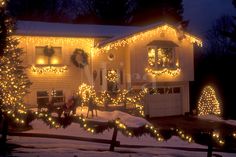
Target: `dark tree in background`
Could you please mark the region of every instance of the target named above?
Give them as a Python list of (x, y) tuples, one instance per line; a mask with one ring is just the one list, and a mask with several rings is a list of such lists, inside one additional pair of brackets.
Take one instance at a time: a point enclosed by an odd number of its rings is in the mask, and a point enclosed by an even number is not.
[(163, 20), (172, 22), (177, 23), (182, 22), (183, 18), (182, 16), (183, 10), (182, 0), (32, 0), (11, 0), (9, 6), (12, 15), (18, 19), (24, 20), (45, 21), (56, 22), (83, 23), (102, 24), (125, 25), (139, 25), (148, 24)]
[(3, 54), (3, 52), (6, 46), (6, 42), (7, 30), (6, 19), (7, 19), (6, 15), (6, 11), (5, 7), (1, 6), (0, 7), (0, 58)]
[(16, 19), (27, 20), (31, 20), (50, 21), (55, 21), (61, 18), (62, 17), (57, 16), (57, 0), (10, 0), (8, 6), (12, 16), (16, 18)]
[(104, 24), (123, 25), (127, 24), (129, 19), (131, 15), (130, 8), (132, 5), (133, 0), (80, 0), (84, 2), (80, 7), (84, 7), (79, 11), (84, 10), (84, 12), (78, 12), (77, 18), (75, 20), (76, 23), (89, 23)]
[(182, 0), (137, 0), (136, 4), (137, 2), (136, 8), (133, 13), (133, 16), (131, 22), (133, 24), (142, 24), (151, 23), (162, 20), (163, 21), (175, 22), (179, 22), (183, 20), (182, 13), (183, 15), (184, 8), (183, 10)]
[[(233, 16), (233, 18), (231, 24), (231, 28), (226, 30), (222, 32), (225, 37), (229, 38), (232, 43), (235, 43), (230, 46), (230, 51), (234, 52), (235, 54), (236, 52), (236, 16)], [(233, 4), (236, 10), (236, 0), (233, 0)]]
[[(236, 89), (236, 81), (235, 83), (236, 77), (235, 73), (236, 65), (236, 32), (235, 17), (228, 15), (224, 15), (218, 19), (213, 23), (212, 28), (208, 31), (206, 35), (205, 46), (203, 49), (198, 49), (195, 53), (195, 82), (192, 83), (191, 94), (192, 100), (191, 104), (193, 104), (191, 109), (196, 108), (196, 104), (199, 98), (200, 92), (206, 84), (210, 84), (216, 87), (218, 90), (217, 92), (221, 99), (220, 100), (223, 106), (223, 116), (226, 118), (231, 118), (236, 119), (235, 111), (236, 109), (236, 103), (235, 94), (234, 90)], [(236, 0), (234, 0), (232, 4), (236, 4)]]
[(211, 29), (207, 32), (206, 37), (206, 52), (211, 53), (215, 53), (215, 55), (224, 55), (234, 51), (231, 50), (231, 49), (235, 44), (234, 45), (234, 41), (231, 40), (230, 37), (231, 36), (233, 31), (234, 31), (233, 20), (232, 16), (227, 15), (223, 15), (223, 16), (216, 20), (213, 24)]

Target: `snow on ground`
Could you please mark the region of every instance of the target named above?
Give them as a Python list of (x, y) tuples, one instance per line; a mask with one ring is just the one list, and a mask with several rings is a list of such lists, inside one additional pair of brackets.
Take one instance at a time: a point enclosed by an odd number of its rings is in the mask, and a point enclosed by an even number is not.
[(218, 116), (214, 115), (206, 115), (202, 116), (198, 116), (199, 119), (208, 120), (214, 122), (221, 122), (231, 125), (236, 126), (236, 120), (225, 120)]
[(198, 116), (199, 119), (207, 120), (215, 122), (223, 122), (224, 121), (221, 117), (214, 115), (201, 115), (203, 116)]
[[(175, 136), (167, 141), (163, 142), (158, 142), (154, 139), (148, 136), (144, 136), (137, 138), (133, 137), (133, 138), (124, 136), (120, 133), (118, 133), (117, 141), (120, 141), (121, 145), (127, 144), (132, 145), (137, 145), (154, 146), (154, 148), (151, 147), (147, 148), (115, 148), (116, 152), (109, 152), (109, 145), (107, 144), (77, 141), (41, 138), (25, 137), (8, 137), (10, 138), (9, 142), (23, 146), (14, 150), (11, 155), (13, 156), (26, 157), (30, 156), (43, 157), (79, 157), (92, 157), (96, 156), (103, 157), (170, 157), (193, 157), (206, 156), (207, 154), (206, 152), (198, 151), (191, 151), (171, 149), (163, 148), (164, 147), (172, 147), (195, 148), (202, 148), (206, 149), (208, 147), (197, 144), (185, 142)], [(84, 137), (104, 139), (110, 139), (111, 141), (113, 130), (108, 130), (101, 134), (92, 134), (87, 132), (80, 128), (79, 124), (73, 123), (65, 129), (61, 128), (57, 129), (51, 129), (40, 120), (34, 120), (31, 124), (33, 129), (25, 132), (32, 133), (41, 133), (63, 135)], [(98, 111), (98, 117), (93, 118), (99, 120), (106, 120), (106, 118), (110, 120), (119, 117), (124, 124), (129, 124), (135, 126), (146, 123), (146, 120), (138, 117), (134, 117), (125, 113), (119, 111), (109, 112), (102, 112)], [(216, 153), (225, 157), (231, 157), (236, 156), (236, 154), (224, 153)]]
[[(133, 127), (137, 127), (142, 126), (149, 123), (148, 121), (140, 117), (136, 117), (124, 112), (118, 111), (117, 110), (112, 112), (104, 111), (97, 111), (97, 118), (96, 116), (92, 117), (91, 114), (91, 112), (89, 112), (88, 120), (92, 120), (90, 119), (101, 121), (110, 121), (114, 120), (118, 118), (120, 118), (121, 122), (125, 123), (128, 126)], [(79, 115), (87, 116), (87, 108), (85, 107), (83, 107), (82, 111), (80, 107), (79, 106), (76, 111), (76, 114)], [(95, 116), (95, 111), (94, 114)]]

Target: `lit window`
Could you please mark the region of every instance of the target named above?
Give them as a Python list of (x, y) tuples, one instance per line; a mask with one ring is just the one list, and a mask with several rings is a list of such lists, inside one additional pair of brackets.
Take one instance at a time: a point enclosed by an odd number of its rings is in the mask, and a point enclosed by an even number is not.
[(149, 48), (148, 51), (148, 61), (149, 65), (154, 66), (155, 64), (155, 59), (156, 53), (154, 48)]
[(57, 47), (39, 46), (35, 48), (35, 59), (36, 65), (58, 65), (62, 64), (62, 52), (61, 47)]
[(171, 41), (154, 40), (146, 46), (148, 46), (148, 63), (150, 67), (157, 69), (163, 69), (167, 68), (170, 69), (174, 69), (178, 67), (179, 65), (178, 58), (174, 49), (179, 46), (177, 45)]

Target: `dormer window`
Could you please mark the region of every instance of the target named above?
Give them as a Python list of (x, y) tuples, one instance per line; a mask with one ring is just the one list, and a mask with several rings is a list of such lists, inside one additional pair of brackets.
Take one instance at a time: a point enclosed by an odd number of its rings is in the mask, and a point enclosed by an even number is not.
[(151, 72), (153, 74), (157, 75), (167, 72), (165, 73), (172, 74), (177, 74), (171, 72), (177, 72), (174, 70), (178, 70), (179, 68), (179, 62), (175, 50), (178, 45), (171, 41), (161, 40), (154, 40), (147, 45), (148, 53), (148, 67), (146, 70), (147, 72)]

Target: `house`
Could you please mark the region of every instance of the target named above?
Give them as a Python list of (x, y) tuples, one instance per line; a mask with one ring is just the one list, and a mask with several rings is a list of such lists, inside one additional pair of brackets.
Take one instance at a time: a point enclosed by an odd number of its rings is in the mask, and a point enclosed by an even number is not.
[(139, 27), (74, 24), (48, 23), (43, 22), (19, 21), (17, 24), (17, 30), (14, 36), (19, 39), (21, 48), (26, 52), (23, 58), (24, 64), (27, 68), (27, 73), (33, 84), (30, 89), (30, 93), (26, 96), (25, 101), (29, 107), (35, 107), (39, 105), (47, 103), (52, 95), (57, 100), (62, 100), (69, 96), (74, 94), (79, 86), (84, 82), (94, 85), (96, 91), (110, 90), (110, 86), (106, 76), (111, 72), (115, 72), (118, 78), (116, 85), (121, 89), (128, 89), (130, 88), (139, 89), (143, 87), (148, 87), (151, 91), (145, 98), (145, 114), (151, 117), (162, 116), (180, 115), (189, 112), (189, 82), (194, 80), (194, 75), (193, 50), (194, 44), (203, 45), (200, 39), (181, 30), (174, 26), (164, 23), (156, 23), (151, 25)]

